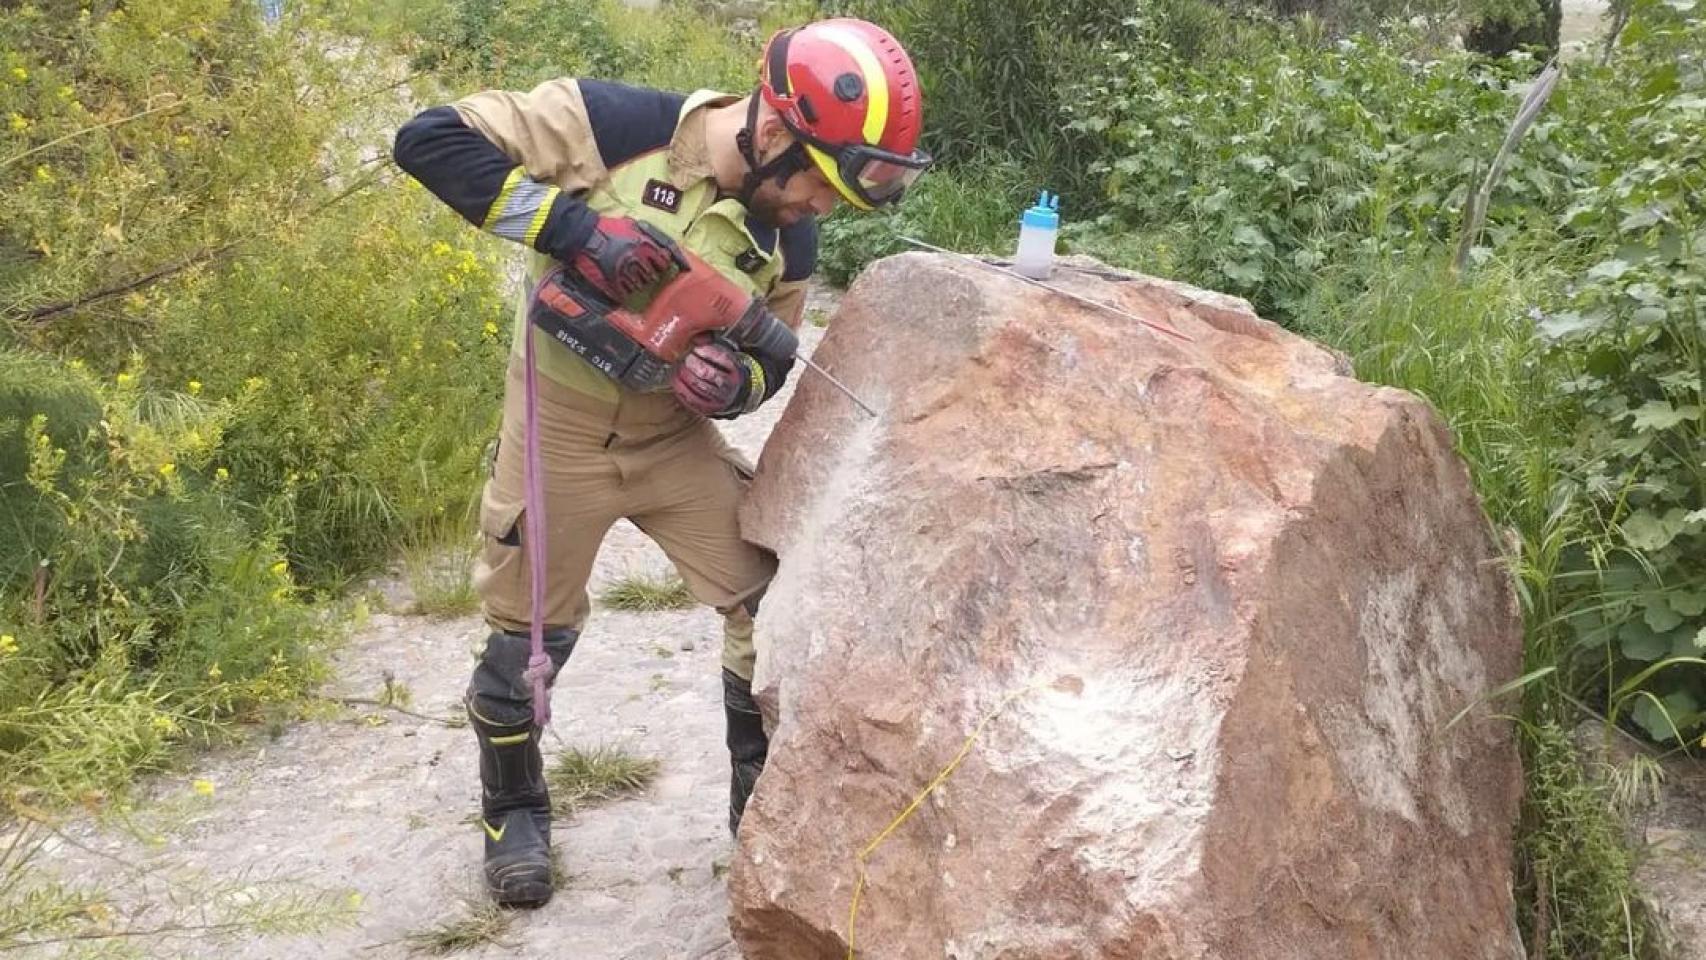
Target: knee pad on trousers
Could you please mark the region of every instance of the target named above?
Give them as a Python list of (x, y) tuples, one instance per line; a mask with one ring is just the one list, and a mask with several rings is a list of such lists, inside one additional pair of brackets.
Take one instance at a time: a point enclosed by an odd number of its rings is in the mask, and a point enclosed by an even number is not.
[[(488, 637), (465, 694), (470, 709), (490, 724), (509, 726), (530, 724), (532, 719), (532, 686), (524, 675), (532, 652), (529, 634), (494, 631)], [(571, 630), (552, 630), (544, 633), (544, 649), (552, 665), (547, 681), (547, 690), (568, 659), (578, 639), (578, 632)]]

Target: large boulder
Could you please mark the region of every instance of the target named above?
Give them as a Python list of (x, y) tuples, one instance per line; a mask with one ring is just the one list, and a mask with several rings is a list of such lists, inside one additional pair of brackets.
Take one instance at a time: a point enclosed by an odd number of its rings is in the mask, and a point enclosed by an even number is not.
[(769, 762), (747, 812), (730, 878), (732, 931), (748, 960), (842, 960), (852, 952), (874, 960), (1078, 960), (1084, 958), (1519, 960), (1511, 887), (1511, 838), (1522, 784), (1512, 730), (1482, 706), (1453, 726), (1453, 716), (1519, 672), (1521, 632), (1514, 596), (1466, 471), (1438, 415), (1414, 395), (1356, 381), (1341, 358), (1254, 315), (1243, 301), (1071, 260), (1053, 281), (1187, 333), (1190, 343), (943, 254), (908, 253), (873, 264), (849, 291), (814, 357), (882, 411), (870, 419), (808, 371), (764, 451), (742, 520), (748, 537), (777, 551), (781, 569), (762, 605), (757, 688), (774, 736)]

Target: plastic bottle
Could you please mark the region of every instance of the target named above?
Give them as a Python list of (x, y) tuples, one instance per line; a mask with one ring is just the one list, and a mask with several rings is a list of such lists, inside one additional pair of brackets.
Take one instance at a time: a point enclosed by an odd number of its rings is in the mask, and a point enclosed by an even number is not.
[(1043, 190), (1036, 205), (1026, 210), (1021, 220), (1021, 227), (1014, 269), (1022, 275), (1036, 279), (1044, 279), (1051, 275), (1059, 223), (1059, 197)]

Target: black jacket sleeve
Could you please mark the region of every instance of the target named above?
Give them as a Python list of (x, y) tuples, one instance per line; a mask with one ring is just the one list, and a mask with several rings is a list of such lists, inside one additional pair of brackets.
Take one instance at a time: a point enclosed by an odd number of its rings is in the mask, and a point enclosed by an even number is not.
[(392, 152), (397, 165), (473, 225), (564, 260), (581, 248), (596, 227), (598, 216), (580, 198), (532, 179), (520, 165), (478, 131), (465, 124), (455, 108), (443, 105), (420, 112), (398, 130)]

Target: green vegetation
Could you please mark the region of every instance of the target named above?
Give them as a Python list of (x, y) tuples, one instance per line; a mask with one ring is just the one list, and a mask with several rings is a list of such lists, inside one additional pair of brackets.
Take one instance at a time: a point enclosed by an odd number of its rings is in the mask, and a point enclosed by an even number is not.
[(637, 757), (615, 747), (600, 747), (592, 749), (570, 748), (557, 756), (547, 777), (552, 797), (553, 814), (560, 817), (572, 816), (576, 811), (619, 799), (645, 790), (654, 782), (660, 770), (660, 764), (656, 759)]
[(473, 512), (478, 500), (471, 500), (464, 510), (437, 516), (406, 531), (399, 544), (404, 574), (414, 599), (413, 612), (439, 618), (467, 615), (478, 611), (480, 600), (473, 580), (480, 549)]
[(1543, 956), (1565, 958), (1643, 957), (1647, 936), (1637, 917), (1631, 876), (1633, 859), (1624, 845), (1620, 822), (1606, 814), (1613, 800), (1608, 784), (1590, 779), (1565, 731), (1553, 724), (1527, 727), (1527, 792), (1518, 854), (1519, 880), (1532, 904), (1526, 936), (1545, 945)]
[(646, 612), (685, 609), (694, 605), (695, 600), (686, 583), (673, 573), (662, 577), (643, 573), (628, 576), (610, 585), (599, 593), (600, 603), (611, 609), (633, 612)]
[(455, 88), (496, 87), (525, 90), (547, 79), (568, 75), (591, 76), (685, 92), (706, 87), (741, 94), (754, 86), (754, 68), (764, 36), (777, 27), (809, 15), (809, 7), (799, 0), (767, 9), (756, 33), (736, 34), (716, 3), (671, 3), (654, 10), (635, 9), (616, 0), (444, 0), (415, 11), (413, 26), (419, 35), (412, 48), (414, 66), (440, 72)]
[(399, 545), (467, 504), (495, 418), (504, 347), (496, 251), (438, 212), (438, 204), (384, 162), (392, 116), (381, 110), (395, 78), (303, 14), (277, 29), (262, 29), (255, 5), (233, 0), (167, 0), (145, 4), (51, 0), (9, 9), (0, 30), (0, 334), (0, 780), (6, 792), (48, 800), (97, 798), (168, 762), (176, 745), (215, 737), (312, 686), (342, 619), (314, 603), (391, 560)]
[[(323, 651), (341, 634), (343, 589), (399, 557), (427, 611), (468, 610), (469, 511), (496, 416), (507, 325), (496, 242), (483, 240), (385, 162), (389, 137), (410, 103), (577, 73), (671, 88), (749, 90), (759, 45), (773, 27), (823, 11), (872, 15), (900, 33), (924, 73), (928, 144), (942, 163), (897, 212), (825, 223), (822, 274), (843, 286), (908, 235), (956, 249), (1011, 254), (1018, 211), (1044, 187), (1064, 194), (1063, 250), (1245, 296), (1266, 316), (1348, 353), (1363, 377), (1424, 395), (1450, 423), (1507, 550), (1527, 621), (1526, 680), (1515, 693), (1529, 785), (1519, 851), (1523, 926), (1553, 960), (1638, 955), (1642, 937), (1608, 787), (1582, 778), (1567, 732), (1589, 711), (1667, 751), (1693, 750), (1706, 734), (1706, 182), (1706, 0), (1622, 0), (1624, 25), (1605, 57), (1575, 58), (1497, 184), (1464, 270), (1453, 268), (1466, 210), (1551, 44), (1552, 0), (1143, 0), (823, 0), (770, 7), (754, 30), (736, 27), (715, 4), (677, 2), (652, 15), (606, 0), (319, 0), (269, 29), (239, 0), (35, 0), (0, 17), (0, 24), (0, 439), (0, 792), (38, 802), (99, 799), (194, 743), (292, 703), (321, 676)], [(563, 809), (646, 786), (657, 767), (610, 750), (566, 755), (553, 775)], [(679, 582), (633, 582), (603, 596), (610, 606), (648, 610), (682, 601)], [(1538, 46), (1499, 58), (1463, 53), (1444, 41), (1469, 25), (1494, 49), (1526, 32)]]

